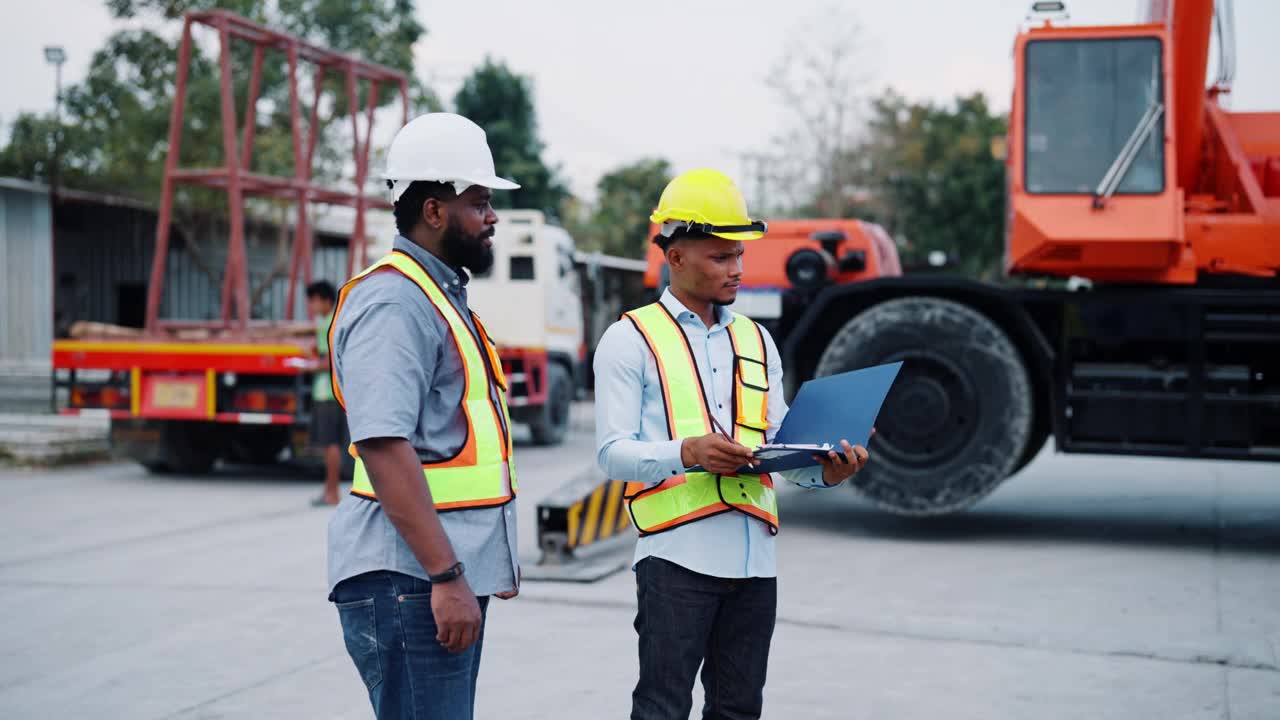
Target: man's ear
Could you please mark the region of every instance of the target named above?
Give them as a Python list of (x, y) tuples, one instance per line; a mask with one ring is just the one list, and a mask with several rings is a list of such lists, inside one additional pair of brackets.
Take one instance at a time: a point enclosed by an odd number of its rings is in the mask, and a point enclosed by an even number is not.
[(429, 197), (423, 204), (421, 217), (420, 219), (432, 230), (439, 231), (447, 226), (448, 214), (448, 207), (446, 203), (436, 198)]
[(667, 263), (673, 270), (683, 267), (685, 260), (684, 254), (679, 246), (679, 243), (673, 243), (667, 250), (665, 255)]

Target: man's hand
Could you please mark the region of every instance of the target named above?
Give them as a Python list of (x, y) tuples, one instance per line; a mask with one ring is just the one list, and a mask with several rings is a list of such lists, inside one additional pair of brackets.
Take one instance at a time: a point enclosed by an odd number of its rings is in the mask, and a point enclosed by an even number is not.
[(506, 592), (495, 593), (494, 596), (500, 599), (505, 600), (513, 599), (519, 595), (520, 589), (520, 585), (522, 581), (522, 569), (517, 567), (517, 577), (516, 586), (513, 590)]
[(684, 439), (681, 448), (681, 461), (685, 467), (701, 466), (710, 472), (723, 475), (735, 473), (742, 466), (759, 464), (753, 458), (752, 450), (718, 433), (711, 433), (703, 436)]
[(437, 640), (451, 652), (458, 653), (470, 647), (479, 637), (482, 619), (478, 601), (464, 578), (459, 578), (449, 582), (433, 584), (431, 590), (431, 603), (433, 615), (438, 628)]
[(823, 470), (823, 482), (829, 486), (838, 485), (861, 470), (869, 460), (869, 452), (863, 446), (851, 446), (847, 440), (841, 440), (842, 455), (834, 450), (828, 452), (827, 456), (815, 456), (822, 466)]

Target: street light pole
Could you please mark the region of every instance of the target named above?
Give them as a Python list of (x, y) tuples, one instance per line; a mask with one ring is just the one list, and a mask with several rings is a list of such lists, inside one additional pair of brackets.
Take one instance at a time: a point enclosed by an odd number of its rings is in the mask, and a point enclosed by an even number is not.
[(45, 46), (44, 55), (47, 62), (55, 66), (55, 121), (53, 162), (50, 171), (51, 199), (56, 196), (60, 166), (61, 137), (62, 133), (61, 114), (62, 91), (61, 93), (62, 66), (66, 59), (66, 54), (63, 46)]

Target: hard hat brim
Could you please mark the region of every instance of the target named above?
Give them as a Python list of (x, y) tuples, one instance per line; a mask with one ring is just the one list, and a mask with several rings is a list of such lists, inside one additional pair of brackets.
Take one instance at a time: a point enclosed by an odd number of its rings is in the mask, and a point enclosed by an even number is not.
[(495, 190), (513, 190), (518, 189), (522, 186), (514, 182), (494, 175), (485, 177), (473, 178), (460, 178), (461, 181)]
[(455, 189), (460, 187), (462, 191), (471, 186), (476, 185), (495, 190), (512, 190), (519, 189), (521, 185), (509, 180), (492, 175), (472, 178), (459, 178), (444, 180), (435, 178), (405, 177), (388, 177), (384, 179), (393, 181), (394, 185), (391, 189), (391, 203), (396, 202), (407, 189), (411, 183), (417, 181), (454, 183)]

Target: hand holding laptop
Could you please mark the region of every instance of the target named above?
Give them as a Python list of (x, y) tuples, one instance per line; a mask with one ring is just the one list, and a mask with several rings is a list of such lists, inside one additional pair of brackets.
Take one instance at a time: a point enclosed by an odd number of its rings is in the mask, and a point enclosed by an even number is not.
[[(869, 460), (869, 451), (861, 445), (851, 446), (847, 440), (841, 439), (842, 454), (830, 449), (825, 457), (820, 455), (815, 455), (814, 459), (824, 468), (822, 478), (824, 483), (829, 486), (837, 485), (851, 477), (863, 468)], [(875, 431), (873, 427), (870, 436), (874, 436)]]
[(722, 433), (717, 432), (697, 437), (687, 438), (683, 441), (681, 448), (681, 461), (686, 468), (699, 468), (714, 473), (726, 475), (732, 474), (742, 468), (760, 463), (753, 456), (752, 450), (744, 446)]
[[(828, 485), (837, 484), (859, 470), (867, 461), (866, 445), (874, 431), (874, 422), (903, 363), (896, 362), (806, 381), (799, 389), (784, 420), (770, 443), (759, 446), (749, 456), (743, 455), (744, 447), (730, 440), (720, 427), (723, 442), (717, 441), (716, 460), (727, 462), (738, 457), (744, 463), (728, 472), (769, 473), (803, 467), (824, 466), (823, 479)], [(690, 440), (710, 443), (715, 433)], [(702, 470), (720, 472), (700, 464), (690, 471)], [(727, 466), (717, 461), (717, 468)]]

